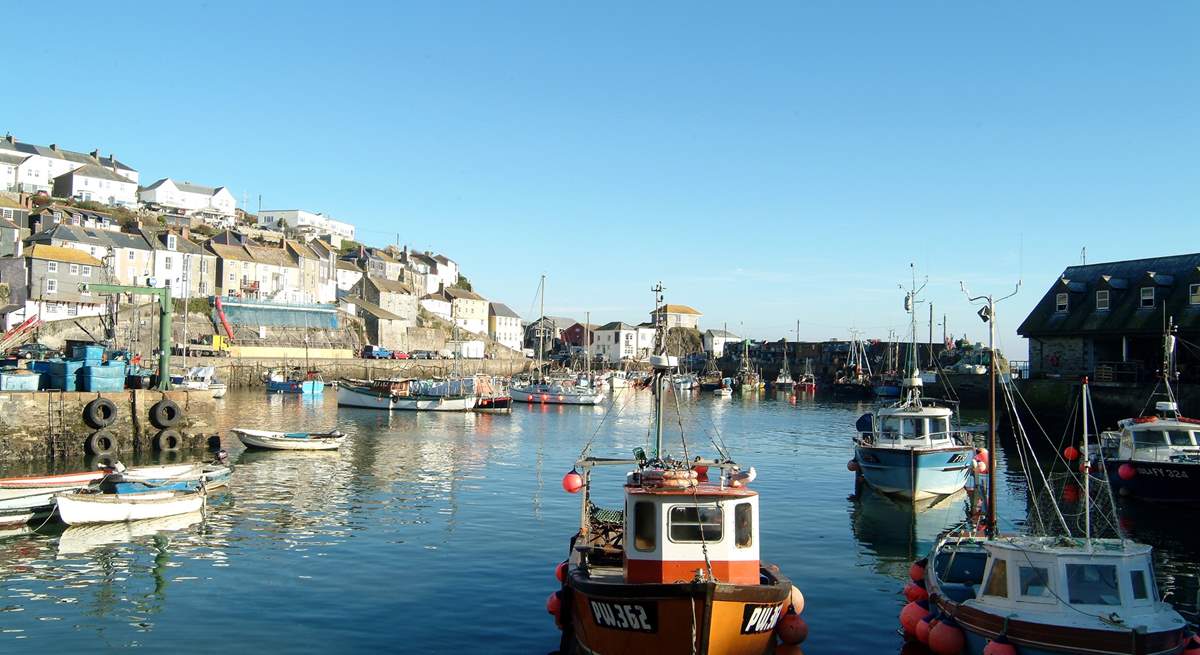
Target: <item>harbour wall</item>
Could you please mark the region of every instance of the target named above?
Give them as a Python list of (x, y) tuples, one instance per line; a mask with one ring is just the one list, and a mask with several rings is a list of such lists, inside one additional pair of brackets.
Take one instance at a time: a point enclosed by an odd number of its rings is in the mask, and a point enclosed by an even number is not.
[[(249, 388), (262, 387), (269, 370), (305, 366), (320, 373), (326, 382), (342, 379), (359, 379), (448, 376), (456, 372), (455, 360), (376, 360), (356, 358), (308, 358), (265, 358), (193, 357), (188, 359), (188, 366), (213, 366), (217, 377), (232, 388)], [(497, 376), (511, 376), (529, 370), (531, 363), (526, 359), (459, 359), (456, 370), (464, 375), (482, 374)]]
[(78, 458), (85, 454), (85, 441), (98, 430), (84, 422), (84, 408), (96, 398), (104, 398), (115, 404), (116, 412), (113, 422), (104, 428), (112, 433), (118, 457), (152, 450), (155, 435), (160, 431), (150, 421), (150, 408), (164, 398), (171, 400), (182, 410), (182, 418), (174, 427), (182, 436), (181, 448), (203, 447), (206, 442), (205, 432), (211, 428), (206, 420), (216, 409), (210, 391), (184, 391), (128, 390), (119, 392), (68, 392), (50, 391), (0, 392), (0, 461), (29, 461), (39, 459)]

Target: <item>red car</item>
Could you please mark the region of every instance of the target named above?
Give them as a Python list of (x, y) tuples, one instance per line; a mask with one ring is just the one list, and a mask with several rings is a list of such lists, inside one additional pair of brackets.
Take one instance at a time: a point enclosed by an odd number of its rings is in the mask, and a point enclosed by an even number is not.
[(410, 354), (403, 352), (392, 352), (392, 359), (399, 360), (405, 360), (410, 358)]

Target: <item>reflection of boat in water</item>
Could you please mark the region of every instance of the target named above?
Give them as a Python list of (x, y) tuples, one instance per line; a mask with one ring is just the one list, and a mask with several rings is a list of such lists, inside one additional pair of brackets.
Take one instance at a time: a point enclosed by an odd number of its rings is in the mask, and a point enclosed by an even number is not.
[(879, 573), (898, 579), (907, 580), (911, 562), (925, 555), (935, 544), (942, 533), (959, 525), (968, 517), (970, 502), (968, 494), (964, 491), (932, 500), (914, 503), (906, 501), (901, 502), (876, 491), (868, 485), (862, 484), (851, 503), (851, 527), (856, 540), (863, 546), (866, 556), (873, 558), (872, 568)]
[(129, 542), (137, 538), (155, 535), (164, 532), (183, 530), (200, 522), (203, 518), (203, 512), (196, 511), (173, 516), (129, 522), (71, 526), (64, 530), (59, 539), (58, 546), (58, 557), (80, 554), (101, 546)]

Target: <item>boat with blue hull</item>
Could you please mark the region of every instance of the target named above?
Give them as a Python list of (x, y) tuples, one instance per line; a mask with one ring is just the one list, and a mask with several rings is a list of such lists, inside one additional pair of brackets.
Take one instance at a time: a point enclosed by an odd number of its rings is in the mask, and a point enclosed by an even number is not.
[(271, 371), (268, 376), (266, 383), (268, 393), (279, 394), (317, 395), (323, 394), (325, 383), (317, 372), (311, 371), (305, 374), (301, 374), (295, 371), (287, 372)]

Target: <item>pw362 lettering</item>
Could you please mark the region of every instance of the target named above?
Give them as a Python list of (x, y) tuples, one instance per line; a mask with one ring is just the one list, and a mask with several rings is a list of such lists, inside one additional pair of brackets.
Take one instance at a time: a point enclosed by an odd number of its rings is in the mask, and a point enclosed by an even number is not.
[(613, 629), (655, 633), (656, 615), (656, 605), (652, 603), (617, 603), (602, 601), (590, 600), (589, 604), (592, 612), (594, 622), (599, 626)]

